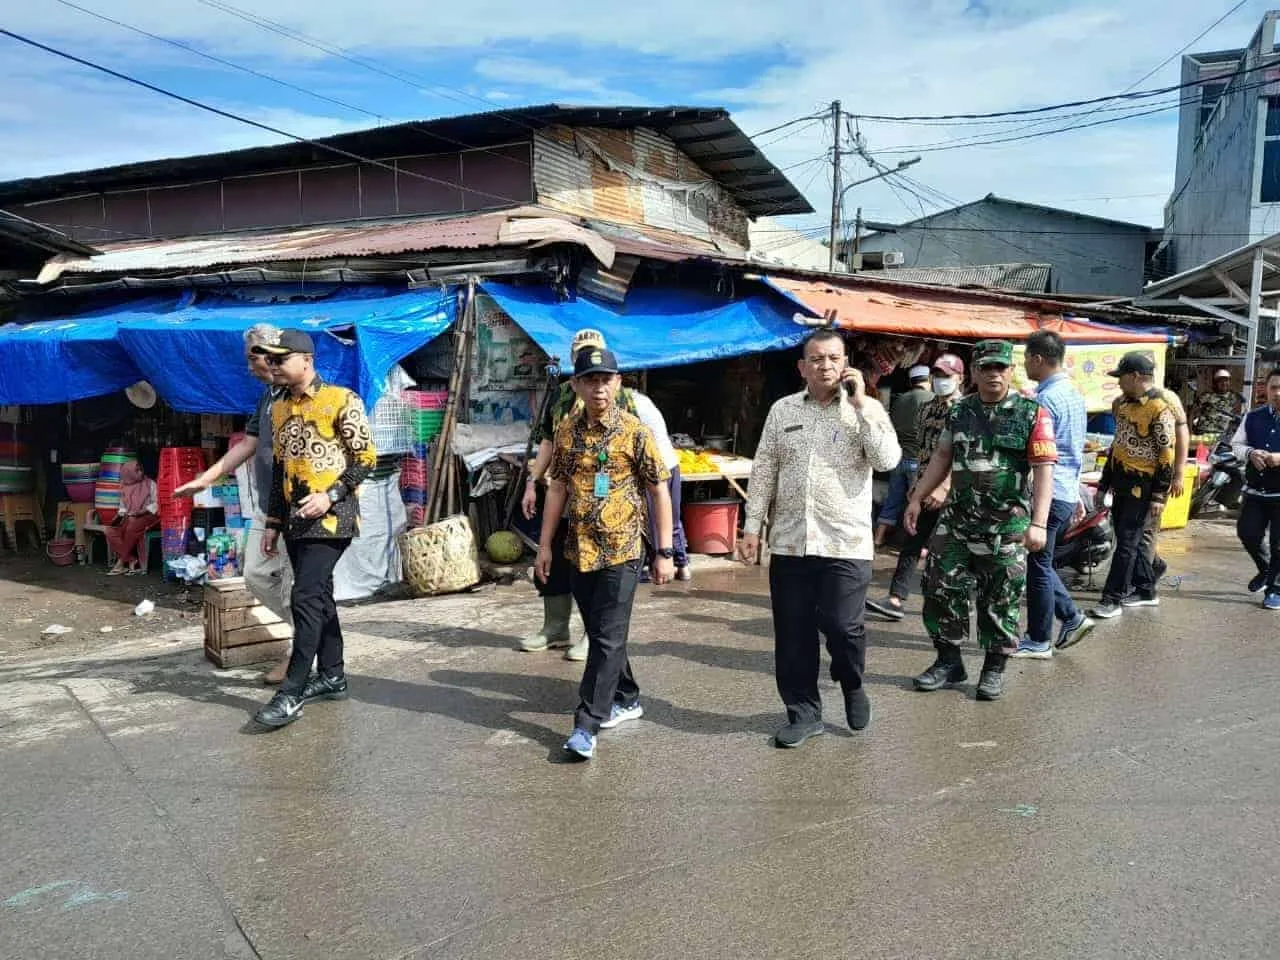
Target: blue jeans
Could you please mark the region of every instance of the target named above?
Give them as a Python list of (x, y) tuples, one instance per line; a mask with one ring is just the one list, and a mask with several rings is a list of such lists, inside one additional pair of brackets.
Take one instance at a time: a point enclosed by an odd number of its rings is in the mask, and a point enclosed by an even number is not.
[(918, 468), (918, 460), (903, 458), (891, 473), (888, 492), (878, 516), (877, 523), (884, 526), (897, 527), (905, 509), (908, 492), (915, 480)]
[(1054, 637), (1054, 618), (1065, 624), (1074, 622), (1078, 616), (1077, 607), (1061, 580), (1053, 564), (1056, 543), (1059, 533), (1067, 527), (1075, 513), (1075, 504), (1067, 501), (1053, 500), (1046, 524), (1046, 544), (1044, 550), (1027, 555), (1027, 581), (1026, 586), (1028, 635), (1035, 644), (1053, 643)]

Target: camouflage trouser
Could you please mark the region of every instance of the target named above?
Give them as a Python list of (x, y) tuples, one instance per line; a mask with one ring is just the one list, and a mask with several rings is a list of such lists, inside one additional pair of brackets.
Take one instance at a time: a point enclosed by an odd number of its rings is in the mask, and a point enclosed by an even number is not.
[(1026, 554), (1022, 535), (969, 541), (940, 527), (932, 540), (923, 585), (925, 627), (932, 640), (961, 646), (969, 635), (971, 594), (976, 590), (978, 640), (983, 650), (1013, 654), (1019, 643), (1020, 604), (1026, 580)]

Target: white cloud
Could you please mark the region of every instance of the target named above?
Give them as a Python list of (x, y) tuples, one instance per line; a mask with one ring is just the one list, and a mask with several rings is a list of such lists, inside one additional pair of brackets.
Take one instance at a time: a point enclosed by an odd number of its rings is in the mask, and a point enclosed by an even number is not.
[[(1217, 15), (1200, 0), (1058, 0), (1051, 10), (1040, 0), (869, 0), (855, 4), (826, 0), (786, 4), (771, 0), (653, 0), (627, 13), (597, 0), (558, 0), (542, 5), (510, 0), (423, 4), (409, 0), (274, 0), (266, 17), (380, 63), (408, 63), (442, 96), (426, 114), (550, 99), (642, 100), (650, 87), (667, 90), (673, 77), (691, 78), (685, 102), (726, 102), (745, 131), (762, 130), (840, 98), (849, 112), (897, 115), (989, 111), (1086, 98), (1122, 89), (1187, 42)], [(0, 153), (0, 178), (263, 143), (265, 134), (75, 69), (0, 38), (0, 77), (7, 94), (0, 107), (6, 150)], [(926, 153), (910, 175), (961, 201), (991, 193), (1156, 224), (1172, 177), (1174, 112), (1164, 115), (999, 146)], [(348, 91), (353, 102), (382, 109), (388, 87), (411, 99), (413, 93), (196, 0), (165, 4), (147, 0), (76, 0), (121, 20), (275, 74), (308, 78), (304, 85)], [(192, 70), (201, 62), (47, 0), (7, 9), (5, 26), (133, 72)], [(999, 126), (929, 126), (867, 122), (860, 126), (873, 152), (1005, 129)], [(831, 133), (819, 126), (773, 135), (765, 151), (779, 167), (824, 155)], [(302, 106), (295, 100), (275, 118), (286, 129), (311, 136), (363, 124), (359, 117), (338, 119), (325, 104)], [(847, 203), (875, 219), (918, 217), (915, 199), (900, 200), (882, 182), (853, 189)], [(1268, 2), (1253, 0), (1195, 47), (1220, 48), (1246, 44)], [(249, 92), (230, 105), (263, 117), (279, 91), (240, 77)], [(820, 211), (830, 205), (826, 179), (814, 165), (793, 171), (799, 185), (815, 174), (809, 198)], [(198, 91), (213, 74), (206, 64), (183, 78)], [(1177, 82), (1177, 60), (1142, 85)], [(869, 173), (860, 160), (846, 165), (850, 180)], [(892, 163), (909, 154), (881, 154)], [(562, 50), (553, 60), (539, 51)]]

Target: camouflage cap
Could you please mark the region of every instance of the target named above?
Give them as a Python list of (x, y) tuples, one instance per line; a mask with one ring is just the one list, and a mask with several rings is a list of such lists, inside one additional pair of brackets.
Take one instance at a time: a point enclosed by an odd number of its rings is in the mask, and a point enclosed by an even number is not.
[(1013, 345), (1010, 341), (989, 339), (980, 341), (973, 347), (972, 364), (976, 367), (994, 365), (1013, 366)]

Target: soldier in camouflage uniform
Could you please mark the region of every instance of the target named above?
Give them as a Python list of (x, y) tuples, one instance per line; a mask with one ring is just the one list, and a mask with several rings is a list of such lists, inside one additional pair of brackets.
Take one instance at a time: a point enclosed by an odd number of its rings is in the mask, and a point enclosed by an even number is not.
[[(972, 356), (978, 392), (955, 404), (924, 477), (917, 483), (904, 519), (908, 530), (914, 533), (924, 499), (950, 475), (952, 492), (932, 538), (924, 585), (924, 623), (937, 651), (937, 660), (913, 682), (917, 690), (932, 691), (967, 679), (960, 648), (969, 633), (970, 598), (976, 587), (979, 643), (986, 652), (976, 698), (995, 701), (1002, 693), (1004, 664), (1019, 644), (1019, 604), (1024, 591), (1027, 551), (1045, 547), (1045, 527), (1052, 500), (1052, 472), (1057, 456), (1053, 424), (1044, 408), (1010, 389), (1014, 349), (1009, 341), (983, 340), (976, 345)], [(1031, 480), (1036, 493), (1032, 504)]]
[(1215, 372), (1213, 380), (1213, 391), (1200, 400), (1193, 411), (1192, 425), (1195, 432), (1204, 435), (1220, 435), (1228, 430), (1234, 420), (1241, 412), (1241, 398), (1231, 390), (1229, 370), (1220, 369)]

